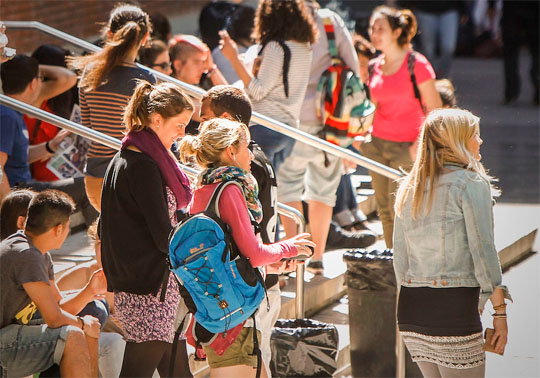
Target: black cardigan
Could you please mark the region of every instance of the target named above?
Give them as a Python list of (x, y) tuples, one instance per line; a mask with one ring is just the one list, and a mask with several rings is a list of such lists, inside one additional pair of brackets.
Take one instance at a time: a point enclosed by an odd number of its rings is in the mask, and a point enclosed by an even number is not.
[(122, 150), (116, 154), (110, 163), (105, 175), (102, 194), (102, 210), (100, 224), (102, 262), (108, 285), (108, 291), (122, 291), (137, 294), (156, 294), (169, 273), (166, 257), (168, 253), (168, 238), (172, 228), (168, 212), (167, 198), (164, 180), (158, 167), (154, 160), (142, 153), (129, 150)]

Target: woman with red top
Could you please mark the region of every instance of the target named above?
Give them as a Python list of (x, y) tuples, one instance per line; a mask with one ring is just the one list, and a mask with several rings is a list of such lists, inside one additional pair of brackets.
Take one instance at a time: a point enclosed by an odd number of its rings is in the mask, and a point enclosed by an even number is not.
[[(370, 19), (369, 33), (371, 41), (376, 49), (383, 53), (370, 63), (369, 86), (372, 100), (377, 106), (370, 140), (362, 146), (362, 151), (365, 156), (393, 168), (408, 170), (412, 165), (416, 152), (417, 140), (421, 124), (426, 113), (442, 106), (441, 101), (435, 86), (435, 74), (431, 65), (423, 55), (412, 51), (410, 42), (416, 33), (417, 25), (415, 17), (410, 10), (399, 10), (386, 6), (378, 6), (373, 12)], [(370, 171), (380, 218), (382, 223), (386, 246), (392, 249), (392, 240), (394, 215), (393, 208), (396, 184), (392, 179)], [(416, 97), (409, 66), (409, 56), (414, 52), (414, 74), (421, 99)]]
[[(67, 69), (66, 58), (67, 52), (58, 46), (45, 44), (40, 46), (33, 52), (32, 57), (36, 58), (40, 65), (40, 73), (43, 77), (44, 83), (51, 88), (47, 91), (43, 91), (33, 104), (35, 106), (66, 119), (70, 118), (76, 98), (76, 75)], [(24, 115), (24, 119), (28, 130), (28, 136), (30, 145), (35, 145), (52, 140), (60, 131), (58, 127), (46, 122)], [(31, 168), (32, 178), (38, 181), (55, 181), (60, 179), (46, 167), (50, 159), (36, 161), (31, 164)]]
[[(303, 233), (277, 243), (265, 245), (255, 235), (250, 219), (250, 215), (257, 221), (262, 220), (262, 209), (258, 197), (258, 184), (250, 172), (253, 155), (249, 148), (250, 135), (247, 126), (241, 123), (221, 118), (217, 118), (202, 123), (198, 136), (185, 136), (180, 145), (181, 158), (185, 161), (191, 156), (195, 156), (198, 165), (204, 169), (198, 178), (196, 189), (188, 209), (191, 214), (204, 211), (217, 185), (222, 182), (233, 181), (239, 183), (242, 189), (235, 185), (226, 186), (219, 200), (218, 207), (221, 218), (229, 227), (232, 236), (241, 254), (248, 258), (253, 268), (278, 262), (283, 258), (293, 257), (299, 254), (311, 255), (308, 246), (315, 247), (314, 242), (307, 240), (309, 234)], [(246, 322), (243, 329), (234, 342), (222, 355), (218, 355), (212, 348), (204, 347), (211, 370), (210, 377), (247, 377), (256, 376), (253, 368), (257, 366), (257, 357), (251, 354), (253, 347), (252, 341), (253, 325)], [(267, 376), (264, 368), (261, 377)]]

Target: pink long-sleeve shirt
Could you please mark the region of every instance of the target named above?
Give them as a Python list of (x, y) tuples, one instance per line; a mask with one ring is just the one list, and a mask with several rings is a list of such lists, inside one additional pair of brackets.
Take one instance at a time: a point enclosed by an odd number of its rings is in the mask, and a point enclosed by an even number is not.
[[(253, 230), (247, 208), (243, 193), (236, 185), (229, 185), (223, 191), (218, 204), (221, 219), (229, 225), (233, 239), (243, 256), (249, 258), (251, 265), (255, 267), (266, 265), (279, 261), (283, 258), (292, 257), (297, 255), (297, 250), (292, 241), (285, 241), (264, 245), (256, 236)], [(213, 193), (215, 188), (219, 184), (210, 184), (198, 189), (194, 192), (193, 198), (188, 208), (189, 213), (193, 214), (204, 211)]]

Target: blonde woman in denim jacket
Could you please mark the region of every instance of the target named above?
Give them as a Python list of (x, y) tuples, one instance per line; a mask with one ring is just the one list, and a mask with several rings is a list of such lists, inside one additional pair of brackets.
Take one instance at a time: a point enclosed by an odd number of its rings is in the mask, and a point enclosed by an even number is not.
[(488, 176), (480, 161), (479, 148), (482, 142), (479, 135), (479, 118), (467, 111), (459, 109), (440, 109), (429, 113), (422, 127), (416, 160), (410, 174), (403, 179), (398, 189), (395, 207), (396, 215), (394, 233), (394, 265), (397, 281), (401, 287), (397, 315), (400, 332), (410, 353), (425, 377), (483, 377), (485, 373), (485, 355), (482, 349), (483, 341), (480, 314), (487, 300), (491, 300), (495, 312), (493, 322), (494, 332), (493, 343), (497, 352), (503, 353), (507, 340), (505, 298), (510, 298), (507, 288), (502, 285), (502, 275), (497, 253), (494, 245), (491, 185), (492, 178)]

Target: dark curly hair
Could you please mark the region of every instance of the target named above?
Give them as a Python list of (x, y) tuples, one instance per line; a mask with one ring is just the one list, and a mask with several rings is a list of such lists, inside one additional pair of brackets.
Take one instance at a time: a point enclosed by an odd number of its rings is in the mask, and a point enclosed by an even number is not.
[(304, 43), (314, 43), (318, 36), (318, 31), (310, 12), (303, 0), (261, 0), (256, 12), (254, 32), (253, 36), (256, 41), (263, 45), (273, 40), (292, 40)]

